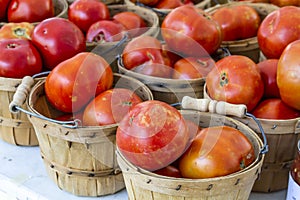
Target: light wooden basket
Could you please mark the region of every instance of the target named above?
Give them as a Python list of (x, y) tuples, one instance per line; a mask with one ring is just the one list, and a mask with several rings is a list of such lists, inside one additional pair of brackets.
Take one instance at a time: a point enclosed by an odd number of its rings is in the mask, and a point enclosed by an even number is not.
[(117, 149), (117, 160), (123, 173), (127, 191), (130, 200), (146, 200), (150, 199), (155, 200), (183, 200), (192, 199), (220, 200), (229, 199), (244, 200), (248, 199), (255, 181), (259, 175), (264, 158), (264, 154), (260, 152), (263, 147), (263, 143), (253, 130), (252, 130), (244, 124), (231, 118), (216, 114), (191, 110), (182, 110), (181, 112), (185, 118), (191, 120), (202, 127), (224, 125), (235, 127), (247, 136), (253, 144), (257, 158), (254, 163), (243, 170), (226, 176), (212, 178), (198, 179), (176, 178), (158, 175), (137, 167), (130, 163)]
[[(38, 82), (30, 91), (27, 103), (29, 114), (29, 118), (33, 125), (36, 132), (40, 147), (40, 152), (49, 176), (59, 188), (63, 190), (78, 196), (101, 196), (115, 193), (125, 188), (123, 177), (116, 160), (115, 151), (115, 135), (118, 124), (102, 126), (89, 126), (85, 127), (79, 126), (75, 121), (71, 121), (71, 125), (64, 122), (51, 121), (62, 113), (54, 108), (48, 102), (44, 93), (44, 84), (45, 80)], [(151, 92), (144, 84), (132, 78), (118, 74), (114, 74), (114, 87), (131, 89), (144, 101), (153, 99)], [(15, 110), (17, 103), (12, 102), (10, 106)]]

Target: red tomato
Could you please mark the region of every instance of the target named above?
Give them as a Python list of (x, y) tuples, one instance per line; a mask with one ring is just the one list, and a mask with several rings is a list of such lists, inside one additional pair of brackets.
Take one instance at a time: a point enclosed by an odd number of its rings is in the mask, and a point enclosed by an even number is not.
[(126, 12), (122, 12), (118, 13), (113, 16), (113, 20), (114, 20), (122, 24), (128, 32), (131, 38), (135, 37), (145, 32), (146, 31), (146, 27), (147, 25), (145, 20), (139, 15), (133, 12), (127, 11)]
[(265, 119), (270, 119), (283, 120), (292, 119), (300, 117), (300, 111), (294, 109), (285, 104), (281, 99), (277, 98), (272, 98), (270, 99), (266, 99), (260, 102), (257, 106), (252, 112), (253, 115), (258, 118)]
[(53, 1), (51, 0), (11, 0), (8, 9), (8, 21), (11, 22), (39, 22), (48, 18), (54, 17), (54, 8)]
[(299, 0), (269, 0), (269, 3), (276, 5), (280, 7), (289, 6), (300, 6), (300, 4)]
[(174, 108), (166, 103), (155, 100), (149, 100), (138, 104), (127, 114), (119, 124), (116, 135), (116, 143), (120, 151), (128, 161), (139, 167), (152, 171), (158, 170), (167, 166), (176, 160), (184, 151), (189, 140), (189, 134), (184, 119), (177, 109)]
[(300, 67), (299, 69), (300, 58), (299, 54), (300, 50), (300, 40), (296, 40), (288, 45), (280, 57), (278, 64), (277, 73), (277, 83), (279, 90), (282, 101), (291, 107), (300, 110)]
[(273, 58), (278, 59), (285, 48), (288, 44), (296, 40), (300, 39), (300, 25), (299, 27), (300, 19), (300, 7), (290, 6), (285, 6), (275, 11), (266, 16), (266, 17), (262, 22), (259, 28), (257, 36), (259, 46), (264, 55), (268, 58)]
[(256, 65), (259, 67), (260, 71), (261, 77), (264, 83), (264, 95), (262, 95), (266, 98), (271, 98), (273, 97), (280, 98), (279, 88), (278, 90), (276, 75), (277, 77), (277, 71), (278, 59), (268, 59), (260, 62)]
[(68, 13), (68, 19), (78, 26), (83, 32), (87, 32), (90, 26), (94, 23), (100, 20), (108, 20), (110, 17), (110, 15), (108, 7), (103, 2), (96, 0), (76, 0), (72, 2), (73, 3), (69, 6)]
[(42, 21), (35, 27), (33, 32), (31, 36), (33, 42), (41, 53), (44, 62), (44, 66), (49, 69), (52, 69), (61, 62), (67, 59), (72, 57), (78, 53), (82, 52), (86, 50), (86, 44), (84, 35), (76, 25), (67, 19), (55, 17), (54, 18), (50, 18)]
[(224, 176), (238, 171), (250, 165), (255, 159), (255, 155), (253, 147), (250, 141), (243, 133), (236, 129), (228, 126), (218, 126), (216, 127), (203, 128), (198, 134), (188, 149), (179, 159), (179, 168), (183, 177), (188, 178), (210, 178)]
[(169, 165), (161, 169), (157, 170), (152, 173), (154, 173), (164, 176), (178, 178), (182, 178), (182, 176), (179, 170), (179, 168), (178, 170), (175, 166)]
[(38, 73), (42, 71), (42, 60), (40, 55), (38, 51), (33, 44), (29, 40), (21, 39), (2, 39), (0, 42), (0, 76), (10, 78), (22, 78), (25, 76), (31, 76)]
[(216, 66), (208, 74), (206, 78), (206, 82), (207, 90), (208, 94), (212, 99), (220, 101), (224, 101), (235, 104), (246, 104), (248, 111), (251, 111), (258, 103), (261, 99), (263, 95), (264, 89), (264, 84), (261, 78), (259, 69), (257, 65), (249, 58), (245, 56), (239, 55), (234, 55), (230, 56), (227, 56), (216, 62)]
[(173, 9), (183, 5), (185, 4), (180, 0), (160, 0), (155, 6), (156, 8), (161, 9)]
[(199, 58), (189, 57), (187, 58), (183, 58), (177, 61), (174, 65), (174, 70), (173, 77), (171, 78), (178, 79), (191, 79), (202, 78), (206, 77), (209, 72), (214, 68), (215, 64), (214, 60), (211, 58)]
[(0, 23), (1, 21), (3, 22), (7, 20), (7, 9), (9, 5), (10, 0), (0, 0)]
[(33, 31), (34, 27), (34, 25), (28, 22), (24, 22), (16, 23), (11, 22), (3, 25), (0, 29), (0, 39), (5, 38), (12, 38), (27, 39), (31, 39), (31, 35)]
[(93, 98), (97, 95), (106, 90), (111, 88), (113, 80), (113, 73), (111, 68), (109, 64), (100, 56), (93, 53), (85, 52), (77, 54), (73, 57), (62, 62), (56, 66), (46, 78), (45, 87), (45, 93), (48, 100), (57, 110), (68, 113), (76, 112), (80, 110)]
[(92, 24), (88, 30), (86, 34), (86, 41), (89, 42), (97, 42), (101, 43), (108, 42), (113, 42), (121, 40), (123, 36), (123, 31), (125, 30), (122, 24), (109, 20), (101, 20)]
[(172, 10), (164, 19), (161, 26), (161, 33), (163, 38), (168, 46), (173, 50), (179, 53), (187, 56), (196, 57), (201, 57), (206, 56), (213, 53), (220, 47), (223, 37), (222, 33), (221, 28), (217, 22), (211, 19), (210, 15), (202, 10), (190, 5), (184, 5)]
[(130, 0), (134, 3), (138, 2), (146, 5), (152, 6), (159, 2), (161, 0)]
[(86, 107), (84, 111), (83, 120), (83, 124), (87, 126), (97, 126), (114, 124), (119, 123), (130, 110), (136, 105), (141, 102), (142, 102), (141, 98), (132, 91), (127, 89), (121, 88), (112, 88), (114, 89), (107, 90), (101, 93), (90, 102)]

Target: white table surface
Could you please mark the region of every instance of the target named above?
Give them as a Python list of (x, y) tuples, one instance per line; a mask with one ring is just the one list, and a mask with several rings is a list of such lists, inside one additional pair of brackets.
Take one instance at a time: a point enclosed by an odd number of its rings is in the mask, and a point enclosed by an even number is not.
[[(39, 147), (22, 147), (11, 145), (0, 140), (0, 191), (0, 200), (56, 200), (60, 199), (67, 200), (91, 200), (95, 199), (108, 200), (124, 200), (128, 199), (127, 194), (125, 189), (115, 194), (101, 197), (79, 197), (63, 191), (58, 188), (47, 175), (44, 166), (43, 162), (40, 156)], [(286, 194), (286, 190), (282, 190), (282, 191), (270, 193), (251, 193), (249, 200), (285, 200)]]

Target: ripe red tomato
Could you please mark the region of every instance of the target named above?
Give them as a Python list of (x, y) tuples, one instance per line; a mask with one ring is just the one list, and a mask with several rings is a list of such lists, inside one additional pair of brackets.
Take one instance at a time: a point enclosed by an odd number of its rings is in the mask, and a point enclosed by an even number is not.
[(121, 121), (117, 129), (116, 138), (116, 143), (120, 151), (128, 161), (139, 167), (152, 171), (158, 170), (167, 166), (176, 160), (184, 151), (189, 140), (189, 134), (184, 119), (178, 110), (164, 102), (154, 100), (150, 100), (137, 104)]
[(78, 53), (82, 52), (86, 50), (86, 44), (84, 35), (76, 25), (67, 19), (55, 17), (53, 18), (49, 18), (41, 22), (35, 27), (33, 32), (31, 36), (33, 42), (41, 53), (45, 68), (52, 69), (61, 62), (67, 59), (72, 57)]
[(16, 23), (11, 22), (3, 25), (0, 29), (0, 39), (5, 38), (12, 38), (27, 39), (31, 39), (31, 35), (33, 31), (34, 27), (34, 25), (28, 22), (24, 22)]
[(15, 78), (22, 78), (25, 76), (31, 76), (38, 73), (42, 71), (42, 60), (40, 55), (38, 51), (35, 47), (30, 40), (20, 39), (2, 39), (0, 42), (0, 77)]
[(300, 59), (299, 55), (300, 49), (300, 40), (296, 40), (288, 45), (280, 57), (278, 64), (277, 73), (277, 83), (282, 101), (291, 107), (296, 108), (294, 109), (300, 110), (300, 70), (299, 65)]
[(179, 159), (179, 169), (183, 177), (188, 178), (212, 178), (227, 175), (238, 171), (250, 165), (255, 159), (255, 155), (253, 147), (251, 143), (247, 137), (237, 129), (227, 126), (219, 126), (213, 127), (203, 128), (198, 134), (188, 149)]
[(7, 9), (9, 5), (10, 0), (0, 0), (0, 22), (3, 21), (1, 22), (7, 21)]
[(48, 18), (54, 17), (54, 8), (53, 1), (51, 0), (11, 0), (8, 9), (8, 21), (11, 22), (39, 22)]
[(300, 6), (300, 4), (299, 0), (269, 0), (269, 3), (276, 5), (280, 7), (289, 6)]
[(130, 0), (134, 3), (138, 2), (146, 5), (152, 6), (159, 2), (159, 0)]
[(258, 63), (257, 64), (260, 70), (261, 77), (264, 83), (264, 93), (263, 97), (266, 98), (280, 98), (280, 95), (279, 90), (277, 84), (277, 71), (278, 59), (266, 59), (268, 60), (264, 60)]
[(180, 0), (160, 0), (155, 6), (155, 8), (162, 9), (173, 9), (183, 5), (185, 4)]
[(161, 169), (155, 171), (152, 173), (155, 173), (159, 175), (170, 177), (178, 178), (182, 178), (182, 176), (179, 170), (179, 169), (174, 166), (170, 165), (167, 166)]
[(97, 95), (106, 90), (111, 88), (113, 80), (113, 73), (111, 68), (109, 64), (100, 56), (96, 54), (87, 52), (82, 52), (62, 62), (55, 67), (46, 78), (45, 87), (45, 93), (48, 100), (56, 109), (68, 113), (76, 112), (80, 110), (93, 98)]
[(257, 36), (259, 46), (264, 55), (268, 58), (273, 58), (278, 59), (285, 48), (288, 44), (296, 40), (300, 39), (300, 25), (299, 27), (300, 19), (300, 7), (290, 6), (284, 6), (266, 16), (266, 17), (262, 22), (259, 28)]
[(92, 100), (86, 107), (84, 111), (83, 120), (83, 124), (87, 126), (97, 126), (114, 124), (119, 123), (130, 110), (136, 105), (141, 102), (142, 102), (141, 98), (132, 91), (128, 89), (122, 88), (112, 88), (114, 89), (107, 90), (101, 93)]
[(215, 65), (215, 61), (211, 58), (199, 58), (190, 57), (186, 58), (183, 58), (177, 61), (174, 65), (174, 70), (172, 78), (177, 79), (191, 79), (202, 78), (206, 77), (209, 72), (213, 69)]
[(90, 26), (94, 23), (100, 20), (108, 20), (110, 17), (110, 15), (108, 7), (103, 2), (96, 0), (76, 0), (72, 2), (73, 3), (69, 6), (68, 13), (68, 19), (78, 26), (83, 32), (87, 32)]
[(265, 119), (270, 119), (283, 120), (292, 119), (300, 117), (300, 111), (294, 109), (284, 103), (281, 99), (277, 98), (272, 98), (270, 99), (266, 99), (260, 102), (257, 106), (252, 112), (253, 115), (258, 118)]
[(245, 56), (239, 55), (232, 55), (223, 58), (216, 62), (216, 66), (208, 74), (206, 78), (206, 83), (208, 95), (215, 100), (224, 101), (235, 104), (246, 104), (248, 111), (252, 110), (262, 98), (264, 90), (264, 84), (261, 78), (259, 69), (257, 65), (249, 58)]
[(164, 19), (161, 26), (161, 33), (163, 38), (168, 46), (174, 51), (186, 56), (195, 57), (201, 57), (206, 56), (213, 53), (220, 47), (223, 37), (220, 25), (216, 21), (212, 20), (210, 15), (202, 10), (190, 5), (184, 5), (172, 10)]

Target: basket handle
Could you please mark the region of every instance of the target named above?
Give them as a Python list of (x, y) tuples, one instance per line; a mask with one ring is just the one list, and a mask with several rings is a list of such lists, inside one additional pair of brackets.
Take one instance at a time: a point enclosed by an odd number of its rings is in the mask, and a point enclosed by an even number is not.
[(28, 76), (23, 77), (21, 83), (17, 88), (12, 100), (9, 105), (9, 109), (11, 113), (18, 113), (21, 111), (30, 116), (33, 116), (41, 119), (60, 124), (67, 128), (76, 128), (80, 125), (80, 120), (66, 121), (60, 121), (56, 120), (28, 111), (27, 110), (22, 108), (22, 106), (25, 102), (33, 85), (34, 85), (34, 78), (39, 76), (42, 75), (50, 73), (48, 72), (43, 72), (32, 77)]
[(229, 115), (239, 117), (239, 118), (248, 117), (252, 118), (255, 121), (259, 128), (261, 132), (263, 139), (263, 146), (260, 152), (264, 154), (268, 152), (268, 148), (267, 139), (263, 129), (260, 122), (255, 116), (250, 113), (247, 112), (247, 108), (246, 105), (242, 104), (233, 104), (222, 101), (219, 101), (207, 99), (197, 99), (192, 97), (186, 96), (185, 95), (182, 99), (181, 106), (183, 109), (187, 109), (196, 110), (203, 112), (209, 112), (218, 114), (223, 115)]

